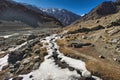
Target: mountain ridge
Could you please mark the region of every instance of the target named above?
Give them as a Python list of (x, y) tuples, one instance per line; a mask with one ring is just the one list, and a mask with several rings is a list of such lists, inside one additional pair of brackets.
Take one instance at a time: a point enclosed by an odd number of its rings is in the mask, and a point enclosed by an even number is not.
[(116, 6), (115, 2), (110, 1), (107, 1), (103, 2), (91, 10), (90, 12), (86, 14), (80, 19), (81, 21), (93, 19), (97, 19), (107, 15), (117, 13), (118, 11), (117, 4)]
[(46, 26), (46, 27), (50, 25), (52, 26), (50, 27), (55, 26), (62, 26), (62, 24), (55, 18), (49, 15), (42, 13), (42, 10), (41, 13), (39, 9), (39, 12), (36, 11), (27, 7), (24, 5), (13, 1), (12, 3), (10, 0), (1, 0), (0, 3), (1, 3), (0, 6), (0, 20), (11, 21), (16, 21), (14, 20), (19, 21), (20, 21), (30, 26), (35, 27), (39, 27)]
[(81, 16), (74, 13), (65, 9), (53, 8), (40, 8), (41, 11), (42, 9), (42, 11), (47, 13), (49, 15), (54, 17), (60, 21), (61, 21), (64, 26), (70, 25), (70, 24), (78, 19), (80, 19)]

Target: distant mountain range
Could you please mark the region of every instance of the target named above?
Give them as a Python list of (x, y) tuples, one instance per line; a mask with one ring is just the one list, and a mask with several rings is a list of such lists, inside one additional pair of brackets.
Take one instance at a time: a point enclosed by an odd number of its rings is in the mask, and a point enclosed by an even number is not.
[(70, 24), (76, 20), (80, 18), (80, 16), (73, 13), (64, 9), (47, 9), (39, 8), (35, 6), (22, 3), (20, 3), (10, 0), (0, 0), (0, 26), (1, 30), (6, 29), (13, 29), (11, 28), (17, 29), (21, 28), (25, 29), (23, 28), (40, 27), (42, 28), (47, 27), (63, 27), (63, 25), (65, 26)]
[[(23, 4), (15, 2), (11, 0), (0, 0), (0, 23), (1, 21), (0, 26), (1, 30), (3, 27), (7, 27), (6, 28), (10, 26), (14, 26), (15, 28), (15, 25), (17, 29), (19, 25), (20, 27), (23, 26), (27, 26), (25, 25), (32, 27), (53, 27), (62, 26), (61, 22), (55, 18), (51, 16), (48, 15), (39, 9), (35, 7), (33, 8), (32, 6), (31, 8), (26, 6)], [(4, 23), (4, 21), (12, 22), (9, 24), (7, 24), (7, 22)], [(20, 24), (18, 25), (17, 26), (18, 23), (18, 22), (22, 24), (21, 25)]]
[(61, 23), (62, 21), (62, 24), (66, 26), (66, 25), (70, 25), (70, 24), (78, 19), (80, 19), (81, 16), (78, 15), (65, 9), (51, 8), (40, 8), (41, 11), (42, 9), (42, 11), (47, 13), (47, 14), (52, 16), (59, 20)]
[(56, 18), (57, 19), (61, 22), (64, 26), (69, 25), (78, 19), (80, 19), (81, 16), (74, 13), (65, 9), (53, 8), (39, 8), (35, 6), (27, 4), (24, 4), (26, 7), (35, 11), (49, 15)]

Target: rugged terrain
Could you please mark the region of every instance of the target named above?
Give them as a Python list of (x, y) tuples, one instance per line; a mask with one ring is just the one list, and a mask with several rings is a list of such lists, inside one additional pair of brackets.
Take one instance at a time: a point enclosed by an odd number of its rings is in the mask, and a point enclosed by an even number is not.
[(61, 22), (63, 22), (61, 23), (65, 26), (69, 25), (78, 19), (80, 19), (81, 16), (78, 15), (72, 12), (65, 9), (51, 8), (40, 8), (41, 11), (42, 9), (42, 11), (47, 13), (47, 14), (52, 16), (59, 20)]
[(26, 6), (20, 3), (15, 2), (10, 0), (0, 0), (0, 26), (1, 30), (9, 29), (13, 29), (11, 28), (15, 29), (16, 26), (18, 28), (16, 29), (21, 29), (22, 27), (22, 29), (34, 27), (34, 28), (37, 27), (42, 27), (40, 28), (49, 27), (60, 27), (63, 25), (55, 18), (50, 16), (43, 12), (44, 11), (38, 10), (38, 11), (31, 8), (29, 8)]
[[(96, 7), (96, 8), (79, 20), (78, 20), (71, 25), (63, 29), (69, 32), (64, 36), (64, 39), (62, 39), (58, 40), (58, 43), (60, 47), (61, 45), (60, 51), (66, 55), (74, 58), (81, 59), (86, 62), (86, 66), (88, 70), (90, 70), (93, 74), (97, 75), (104, 80), (119, 80), (120, 78), (120, 71), (119, 73), (120, 65), (120, 10), (119, 8), (120, 6), (118, 2), (103, 2), (101, 5)], [(95, 10), (97, 11), (103, 7), (106, 7), (103, 5), (107, 3), (108, 6), (109, 5), (114, 4), (114, 5), (116, 8), (117, 12), (111, 12), (114, 10), (109, 10), (107, 7), (106, 11), (110, 11), (106, 14), (107, 13), (102, 10), (105, 15), (101, 15), (97, 13), (97, 16), (100, 16), (96, 18), (96, 15), (93, 16), (89, 15), (94, 13), (90, 13)], [(94, 19), (92, 18), (89, 17), (94, 17)], [(96, 14), (95, 11), (94, 14)]]
[[(120, 80), (120, 7), (119, 0), (116, 1), (118, 2), (104, 2), (95, 8), (89, 13), (84, 16), (80, 19), (76, 21), (72, 24), (64, 28), (56, 28), (50, 29), (50, 28), (43, 30), (37, 29), (37, 28), (33, 30), (29, 29), (20, 31), (14, 31), (8, 32), (6, 31), (0, 32), (0, 79), (3, 80)], [(98, 13), (99, 11), (100, 9), (100, 13)], [(105, 8), (106, 10), (103, 9)]]

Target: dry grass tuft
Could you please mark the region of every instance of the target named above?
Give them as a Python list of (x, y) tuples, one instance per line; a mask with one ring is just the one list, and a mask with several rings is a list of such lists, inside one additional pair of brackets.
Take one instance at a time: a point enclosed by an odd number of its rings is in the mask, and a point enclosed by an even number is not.
[(86, 61), (86, 66), (89, 71), (93, 73), (92, 74), (100, 77), (104, 80), (119, 80), (120, 78), (120, 72), (118, 68), (117, 70), (116, 66), (115, 68), (113, 64), (112, 66), (111, 64), (99, 61), (95, 62), (96, 61), (88, 61), (87, 63)]
[(45, 57), (48, 53), (47, 54), (47, 49), (45, 48), (40, 48), (40, 55), (42, 63), (44, 60), (44, 55)]
[(58, 39), (60, 40), (56, 40), (56, 42), (60, 47), (61, 45), (61, 47), (66, 45), (66, 40), (64, 39)]
[(33, 49), (31, 50), (35, 51), (36, 49), (40, 49), (40, 45), (37, 44), (31, 48)]

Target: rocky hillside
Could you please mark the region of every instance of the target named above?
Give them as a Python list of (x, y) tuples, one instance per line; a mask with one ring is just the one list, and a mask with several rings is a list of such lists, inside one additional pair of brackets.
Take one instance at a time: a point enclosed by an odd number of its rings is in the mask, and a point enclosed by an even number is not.
[[(92, 10), (93, 11), (97, 9), (98, 11), (101, 10), (99, 14), (103, 15), (98, 18), (98, 14), (98, 13), (94, 12), (91, 14), (97, 14), (97, 15), (92, 16), (94, 17), (94, 20), (91, 15), (90, 17), (89, 15), (89, 19), (83, 17), (83, 19), (88, 19), (83, 21), (79, 20), (74, 23), (63, 30), (68, 31), (66, 35), (64, 35), (64, 39), (60, 39), (58, 42), (60, 46), (61, 46), (60, 51), (66, 55), (69, 56), (76, 58), (79, 58), (86, 62), (87, 69), (93, 72), (93, 74), (96, 74), (104, 80), (119, 80), (120, 78), (120, 72), (118, 70), (120, 69), (120, 31), (120, 12), (119, 8), (120, 6), (118, 3), (114, 2), (104, 2), (100, 5), (103, 5), (103, 3), (112, 4), (116, 7), (110, 8), (104, 7), (103, 9), (98, 7)], [(106, 12), (103, 11), (105, 11), (104, 8), (106, 9)], [(88, 13), (86, 16), (87, 16), (90, 14)], [(117, 73), (114, 71), (118, 71), (118, 72)], [(117, 13), (116, 11), (117, 9)], [(113, 10), (110, 10), (111, 9)]]
[(118, 3), (117, 5), (118, 1), (117, 2), (107, 1), (105, 2), (104, 2), (99, 5), (93, 9), (87, 14), (80, 19), (82, 21), (93, 19), (97, 19), (104, 16), (111, 14), (117, 13), (119, 8), (118, 7)]
[(8, 26), (18, 26), (19, 28), (19, 25), (17, 25), (18, 22), (22, 24), (20, 25), (23, 25), (24, 28), (27, 24), (28, 25), (31, 27), (54, 27), (61, 26), (61, 23), (56, 19), (46, 14), (39, 10), (40, 11), (37, 11), (31, 8), (29, 8), (26, 6), (22, 4), (9, 0), (0, 0), (0, 22), (1, 20), (0, 28), (2, 29), (4, 24), (1, 23), (4, 21), (12, 22), (14, 23), (15, 21), (15, 24), (11, 24), (5, 25), (7, 30)]
[[(105, 8), (108, 9), (104, 14), (101, 10), (105, 11), (104, 10), (101, 6), (99, 15), (103, 15), (94, 19), (92, 18), (83, 21), (79, 20), (74, 23), (71, 25), (62, 29), (61, 32), (57, 30), (47, 31), (48, 32), (32, 31), (27, 31), (19, 33), (14, 33), (10, 35), (1, 35), (0, 38), (0, 79), (3, 80), (120, 80), (120, 13), (119, 9), (120, 5), (119, 2), (105, 2), (105, 4), (107, 3), (114, 4), (116, 7), (115, 12), (114, 12), (114, 8)], [(113, 9), (113, 12), (108, 11), (109, 9)], [(95, 17), (98, 16), (97, 14)], [(116, 11), (117, 8), (117, 13)]]
[(47, 13), (47, 14), (52, 16), (59, 20), (61, 22), (63, 22), (61, 23), (65, 26), (70, 25), (70, 24), (78, 19), (80, 19), (80, 16), (74, 13), (64, 9), (50, 8), (40, 8), (42, 11)]

